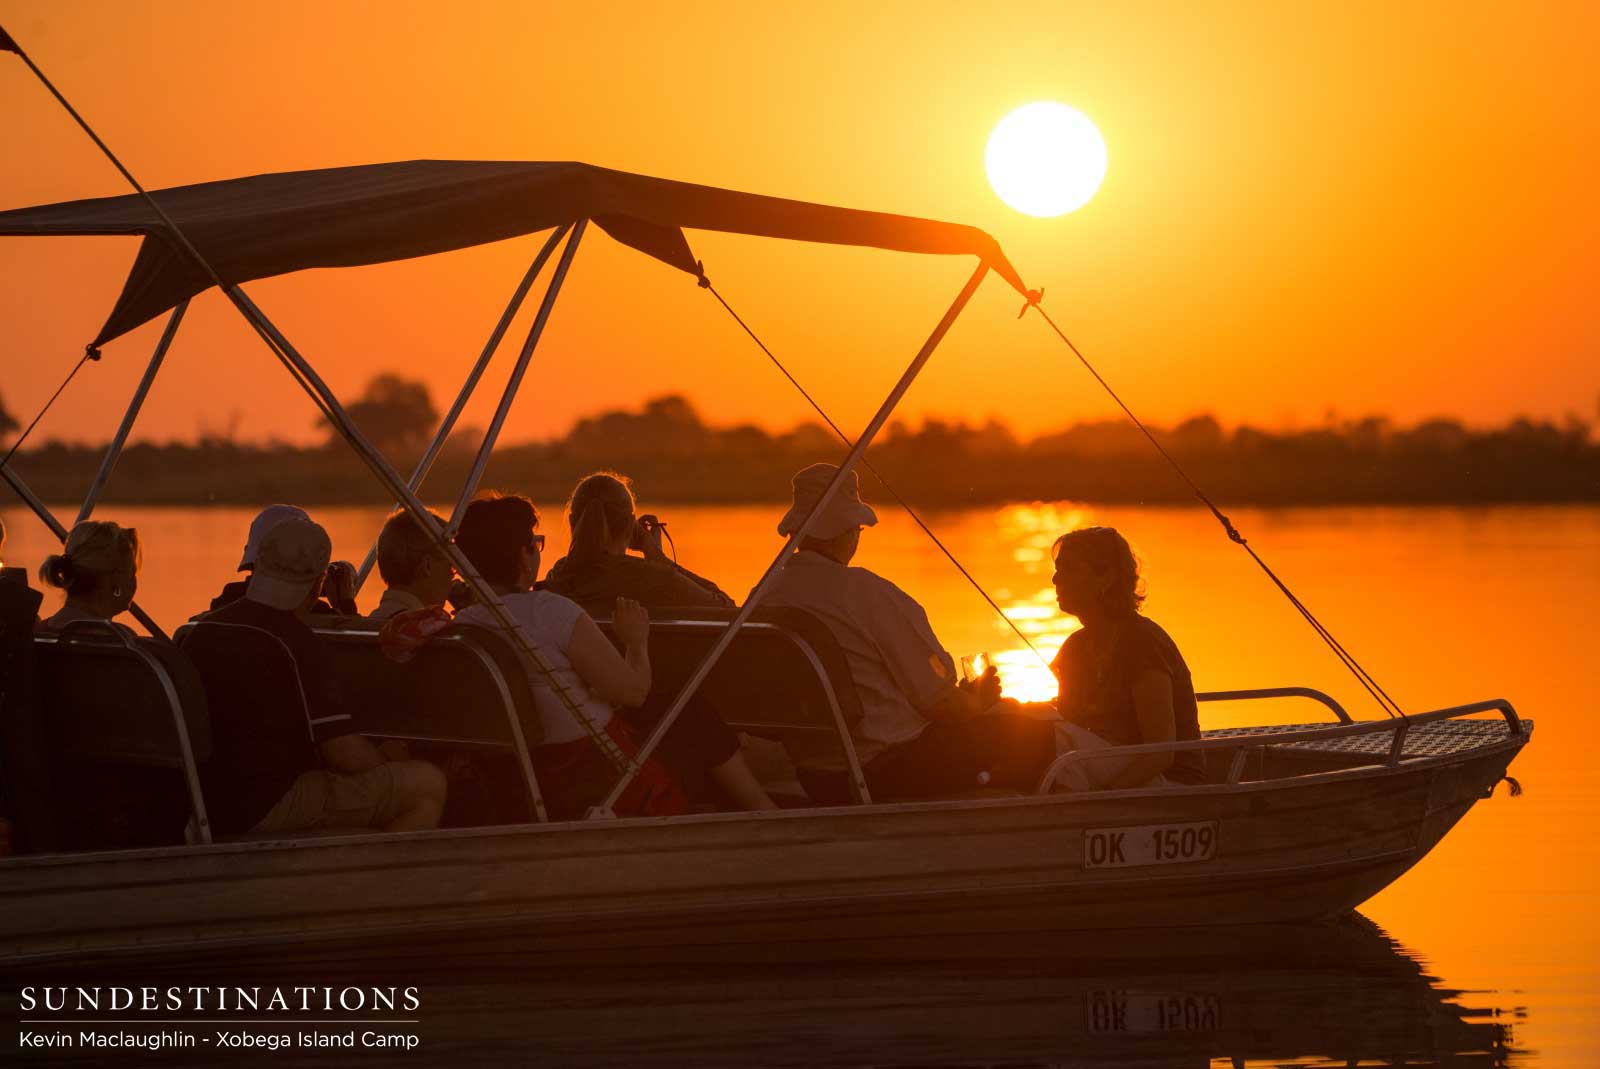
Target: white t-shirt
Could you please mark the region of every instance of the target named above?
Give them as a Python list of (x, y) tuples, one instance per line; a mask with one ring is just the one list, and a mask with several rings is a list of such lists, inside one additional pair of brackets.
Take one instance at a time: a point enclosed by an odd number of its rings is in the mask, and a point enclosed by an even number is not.
[[(605, 728), (615, 711), (609, 704), (593, 696), (571, 663), (568, 653), (576, 623), (586, 614), (578, 604), (562, 596), (546, 590), (506, 594), (502, 599), (507, 608), (533, 641), (554, 670), (555, 674), (596, 729)], [(522, 655), (541, 723), (543, 744), (564, 743), (588, 737), (588, 733), (578, 722), (535, 666)], [(473, 604), (455, 616), (458, 622), (493, 628), (497, 626), (488, 608)]]

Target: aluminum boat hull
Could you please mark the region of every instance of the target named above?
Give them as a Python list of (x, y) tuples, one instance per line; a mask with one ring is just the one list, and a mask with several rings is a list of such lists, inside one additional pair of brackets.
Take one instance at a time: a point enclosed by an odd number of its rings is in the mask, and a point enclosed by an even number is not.
[[(513, 934), (546, 948), (610, 945), (640, 948), (778, 940), (876, 938), (930, 932), (988, 932), (1230, 925), (1320, 919), (1354, 908), (1409, 869), (1500, 779), (1528, 736), (1522, 733), (1468, 752), (1376, 766), (1217, 786), (540, 825), (376, 836), (337, 836), (0, 861), (0, 959), (8, 963), (318, 941), (358, 943), (388, 937), (462, 936), (471, 931)], [(1085, 867), (1085, 830), (1215, 820), (1218, 848), (1208, 860), (1111, 868)]]

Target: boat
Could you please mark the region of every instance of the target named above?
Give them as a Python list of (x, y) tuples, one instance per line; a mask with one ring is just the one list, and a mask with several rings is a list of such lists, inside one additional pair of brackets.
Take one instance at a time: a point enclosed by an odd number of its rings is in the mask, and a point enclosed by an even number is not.
[[(1252, 924), (1322, 919), (1349, 911), (1414, 865), (1503, 778), (1534, 727), (1502, 698), (1357, 722), (1328, 696), (1304, 687), (1203, 694), (1205, 701), (1314, 700), (1327, 710), (1321, 721), (1205, 732), (1201, 740), (1129, 747), (1119, 753), (1200, 750), (1209, 768), (1205, 784), (1072, 793), (1054, 789), (1080, 755), (1062, 756), (1030, 793), (986, 791), (918, 803), (871, 799), (849, 736), (852, 690), (825, 628), (760, 608), (760, 596), (811, 524), (808, 516), (743, 605), (726, 617), (652, 621), (652, 642), (674, 643), (677, 690), (637, 761), (607, 747), (620, 772), (610, 799), (581, 820), (545, 821), (511, 663), (524, 657), (548, 675), (548, 663), (452, 542), (588, 223), (714, 290), (683, 231), (701, 229), (978, 259), (973, 273), (862, 434), (851, 443), (818, 510), (856, 464), (974, 292), (992, 270), (1035, 308), (1043, 294), (1028, 288), (992, 237), (973, 227), (736, 192), (574, 163), (416, 161), (266, 175), (0, 212), (0, 236), (123, 234), (143, 237), (128, 283), (89, 351), (164, 313), (169, 322), (79, 517), (90, 514), (190, 300), (214, 285), (232, 302), (399, 503), (432, 532), (505, 633), (458, 634), (430, 649), (453, 683), (481, 695), (468, 720), (441, 726), (397, 707), (389, 734), (501, 749), (520, 768), (534, 820), (524, 824), (403, 834), (308, 835), (213, 842), (196, 768), (206, 755), (205, 713), (180, 648), (92, 626), (32, 640), (30, 656), (51, 661), (39, 730), (73, 758), (169, 768), (186, 790), (192, 842), (118, 850), (46, 853), (0, 859), (0, 961), (9, 965), (265, 947), (514, 932), (548, 947), (632, 948), (760, 944), (804, 933), (822, 939)], [(297, 270), (386, 262), (550, 230), (416, 472), (406, 480), (361, 435), (319, 373), (242, 288), (247, 281)], [(747, 729), (795, 747), (827, 746), (851, 789), (853, 805), (797, 804), (779, 811), (620, 819), (609, 809), (680, 709), (701, 686), (738, 686), (755, 670), (778, 696)], [(531, 285), (564, 240), (552, 278), (446, 531), (429, 522), (415, 492)], [(371, 670), (378, 637), (345, 632), (324, 639), (387, 686), (398, 670)], [(0, 474), (59, 535), (65, 530), (8, 464)]]

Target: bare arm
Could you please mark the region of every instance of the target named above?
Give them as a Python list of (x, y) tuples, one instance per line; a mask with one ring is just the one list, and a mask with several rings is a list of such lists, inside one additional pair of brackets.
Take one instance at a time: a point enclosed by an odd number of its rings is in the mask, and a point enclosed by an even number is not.
[(344, 772), (361, 772), (385, 763), (385, 757), (370, 740), (359, 734), (347, 734), (328, 739), (320, 744), (320, 753), (325, 765), (334, 770)]
[(632, 707), (641, 704), (650, 692), (651, 678), (647, 637), (623, 633), (624, 629), (619, 627), (618, 631), (625, 644), (625, 652), (620, 655), (591, 618), (585, 615), (579, 618), (574, 626), (568, 657), (581, 678), (594, 695), (612, 705)]
[[(1149, 670), (1141, 673), (1133, 682), (1132, 693), (1142, 743), (1173, 742), (1177, 737), (1171, 677), (1162, 672)], [(1121, 789), (1138, 787), (1170, 768), (1175, 761), (1175, 752), (1139, 755), (1130, 759), (1127, 767), (1103, 785), (1105, 789)]]

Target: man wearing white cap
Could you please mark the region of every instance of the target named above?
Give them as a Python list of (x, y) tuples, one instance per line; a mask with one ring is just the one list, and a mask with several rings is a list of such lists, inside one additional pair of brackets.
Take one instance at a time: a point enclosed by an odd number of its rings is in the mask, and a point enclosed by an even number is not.
[[(246, 573), (253, 572), (265, 535), (280, 523), (290, 519), (310, 522), (310, 516), (301, 507), (284, 504), (272, 504), (261, 510), (252, 521), (237, 571)], [(355, 600), (355, 568), (347, 562), (338, 560), (332, 564), (325, 583), (319, 588), (318, 595), (326, 595), (327, 600), (319, 600), (313, 612), (330, 615), (358, 615)], [(212, 599), (209, 609), (216, 610), (245, 596), (249, 575), (244, 579), (225, 584), (220, 593)]]
[(204, 682), (211, 721), (212, 756), (202, 770), (203, 787), (214, 825), (223, 833), (284, 832), (323, 827), (419, 830), (438, 826), (445, 799), (445, 776), (425, 761), (386, 761), (382, 753), (360, 733), (358, 721), (344, 702), (332, 665), (306, 621), (312, 612), (332, 548), (325, 530), (308, 519), (290, 517), (275, 524), (261, 537), (245, 596), (206, 615), (183, 643)]
[[(853, 469), (830, 501), (814, 519), (805, 538), (764, 597), (763, 605), (802, 608), (826, 623), (843, 650), (865, 715), (850, 728), (872, 794), (884, 798), (910, 798), (962, 792), (987, 784), (1031, 790), (1056, 754), (1055, 732), (1050, 722), (1017, 715), (987, 713), (1000, 698), (999, 678), (991, 671), (975, 684), (958, 683), (953, 660), (936, 637), (922, 607), (890, 581), (865, 568), (848, 566), (859, 546), (862, 530), (877, 523), (876, 513), (860, 498), (858, 477)], [(793, 505), (780, 522), (777, 532), (787, 537), (799, 529), (838, 470), (836, 465), (818, 462), (793, 477)], [(812, 793), (835, 794), (834, 769), (802, 769), (802, 781)]]

